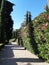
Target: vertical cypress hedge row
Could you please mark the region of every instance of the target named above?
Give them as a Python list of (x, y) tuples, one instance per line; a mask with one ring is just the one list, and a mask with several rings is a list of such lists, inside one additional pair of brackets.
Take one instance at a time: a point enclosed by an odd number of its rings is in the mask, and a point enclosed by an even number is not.
[(3, 44), (5, 40), (3, 39), (5, 39), (4, 36), (4, 25), (5, 21), (4, 20), (4, 13), (5, 9), (4, 8), (5, 4), (5, 0), (1, 0), (0, 3), (1, 3), (0, 6), (0, 42), (3, 42)]
[(0, 43), (2, 43), (9, 42), (9, 38), (10, 39), (12, 35), (13, 25), (13, 20), (11, 18), (10, 13), (14, 10), (12, 8), (14, 4), (6, 0), (1, 0), (0, 3)]

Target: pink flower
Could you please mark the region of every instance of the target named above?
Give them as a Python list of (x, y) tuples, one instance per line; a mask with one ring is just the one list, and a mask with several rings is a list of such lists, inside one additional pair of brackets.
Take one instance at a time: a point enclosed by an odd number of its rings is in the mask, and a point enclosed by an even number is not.
[(48, 26), (48, 22), (44, 25), (47, 27)]
[(41, 29), (44, 30), (48, 25), (48, 21), (46, 24), (42, 24)]

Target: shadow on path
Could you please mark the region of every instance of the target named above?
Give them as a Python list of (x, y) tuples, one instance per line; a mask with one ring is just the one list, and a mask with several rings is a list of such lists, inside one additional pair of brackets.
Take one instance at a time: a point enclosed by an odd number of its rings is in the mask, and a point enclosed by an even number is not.
[(41, 62), (39, 63), (43, 62), (43, 60), (35, 58), (3, 58), (3, 60), (7, 60), (12, 61), (10, 60), (14, 61), (13, 60), (16, 62), (33, 62), (37, 63)]
[[(9, 45), (5, 45), (5, 46), (0, 52), (0, 65), (17, 65), (17, 64), (14, 60), (10, 59), (12, 60), (8, 60), (8, 58), (13, 58), (14, 56), (13, 50), (11, 49), (12, 45), (11, 42)], [(6, 60), (5, 61), (5, 59), (6, 59)]]
[(16, 56), (14, 59), (14, 55), (13, 50), (20, 50), (21, 53), (21, 50), (25, 50), (20, 48), (22, 47), (20, 47), (14, 44), (8, 44), (10, 45), (5, 45), (5, 48), (1, 50), (3, 51), (0, 51), (0, 65), (18, 65), (17, 62), (25, 63), (29, 63), (26, 65), (32, 65), (30, 64), (31, 62), (36, 63), (42, 63), (43, 61), (43, 60), (36, 58), (27, 58), (23, 57), (23, 56), (19, 58), (20, 57), (16, 58)]

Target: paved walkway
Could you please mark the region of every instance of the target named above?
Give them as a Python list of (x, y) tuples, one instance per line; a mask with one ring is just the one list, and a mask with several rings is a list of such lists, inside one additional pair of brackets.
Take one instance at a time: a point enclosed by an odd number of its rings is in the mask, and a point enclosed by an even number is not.
[(17, 45), (16, 44), (15, 42), (12, 42), (12, 44), (6, 45), (4, 49), (3, 48), (1, 52), (0, 50), (0, 65), (49, 65), (49, 64), (44, 62), (35, 55), (26, 50), (24, 50), (24, 48)]

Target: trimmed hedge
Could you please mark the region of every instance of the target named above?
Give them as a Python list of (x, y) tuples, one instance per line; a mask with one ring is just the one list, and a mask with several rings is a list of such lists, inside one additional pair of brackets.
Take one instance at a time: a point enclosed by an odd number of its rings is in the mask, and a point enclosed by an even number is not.
[(33, 48), (30, 42), (29, 31), (28, 33), (29, 29), (28, 31), (28, 26), (25, 27), (24, 26), (21, 30), (22, 34), (21, 37), (22, 35), (23, 46), (30, 51), (33, 52), (32, 48), (33, 50)]
[(49, 62), (49, 19), (48, 19), (44, 16), (47, 14), (40, 14), (34, 21), (34, 34), (35, 40), (38, 46), (39, 56), (40, 57), (41, 57), (48, 62)]
[[(24, 26), (21, 30), (22, 34), (21, 37), (22, 35), (22, 39), (24, 47), (33, 53), (37, 54), (38, 52), (36, 51), (38, 51), (36, 42), (35, 42), (33, 34), (33, 28), (34, 30), (33, 25), (34, 24), (30, 23), (25, 27)], [(34, 53), (34, 51), (35, 51), (35, 52)]]
[(47, 19), (45, 11), (44, 13), (42, 13), (34, 19), (32, 23), (27, 25), (27, 26), (22, 28), (21, 30), (22, 32), (22, 36), (21, 34), (23, 42), (25, 48), (26, 48), (30, 51), (36, 54), (38, 54), (38, 56), (42, 58), (48, 62), (49, 62), (49, 19)]

